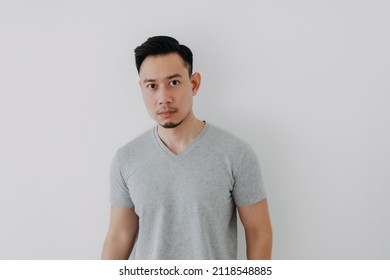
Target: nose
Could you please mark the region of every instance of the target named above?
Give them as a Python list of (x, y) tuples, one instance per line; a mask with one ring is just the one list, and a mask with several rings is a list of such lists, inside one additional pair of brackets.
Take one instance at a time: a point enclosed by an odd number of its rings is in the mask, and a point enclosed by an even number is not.
[(171, 94), (170, 94), (168, 89), (164, 87), (160, 87), (160, 89), (158, 93), (158, 101), (159, 105), (170, 103), (172, 103), (173, 100)]

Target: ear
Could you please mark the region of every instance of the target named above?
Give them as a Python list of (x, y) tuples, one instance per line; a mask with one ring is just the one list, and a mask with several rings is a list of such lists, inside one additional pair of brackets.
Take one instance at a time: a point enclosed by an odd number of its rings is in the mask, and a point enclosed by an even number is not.
[(192, 92), (192, 93), (194, 97), (196, 95), (201, 83), (201, 77), (200, 73), (196, 72), (191, 76)]

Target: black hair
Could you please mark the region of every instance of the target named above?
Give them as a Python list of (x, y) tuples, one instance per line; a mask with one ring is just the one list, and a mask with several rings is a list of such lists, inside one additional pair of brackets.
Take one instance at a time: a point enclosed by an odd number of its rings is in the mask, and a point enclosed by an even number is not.
[(187, 46), (179, 44), (177, 40), (171, 37), (167, 36), (155, 36), (147, 39), (143, 44), (134, 49), (136, 66), (138, 73), (139, 73), (141, 65), (147, 56), (162, 55), (171, 53), (175, 53), (179, 54), (184, 61), (187, 68), (190, 76), (192, 75), (193, 55), (191, 51)]

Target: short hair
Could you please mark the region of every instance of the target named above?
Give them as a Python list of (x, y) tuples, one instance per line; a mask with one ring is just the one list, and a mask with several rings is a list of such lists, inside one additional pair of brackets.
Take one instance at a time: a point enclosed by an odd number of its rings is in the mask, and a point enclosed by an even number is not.
[(173, 53), (177, 53), (184, 60), (185, 64), (188, 69), (189, 76), (192, 76), (193, 55), (190, 49), (186, 46), (181, 44), (175, 39), (171, 37), (167, 36), (155, 36), (147, 39), (143, 44), (134, 49), (135, 57), (136, 67), (139, 74), (140, 68), (145, 58), (149, 56), (163, 55)]

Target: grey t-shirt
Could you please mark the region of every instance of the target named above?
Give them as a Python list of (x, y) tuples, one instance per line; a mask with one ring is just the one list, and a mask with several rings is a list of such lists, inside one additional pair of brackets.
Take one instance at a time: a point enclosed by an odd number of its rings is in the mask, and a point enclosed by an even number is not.
[(184, 151), (177, 156), (167, 148), (157, 134), (157, 126), (149, 130), (119, 149), (113, 159), (110, 175), (111, 183), (110, 202), (120, 207), (130, 208), (135, 207), (135, 211), (139, 218), (139, 232), (134, 254), (135, 259), (237, 259), (237, 237), (236, 206), (250, 205), (266, 198), (258, 162), (254, 152), (247, 144), (223, 129), (206, 123), (201, 132)]

